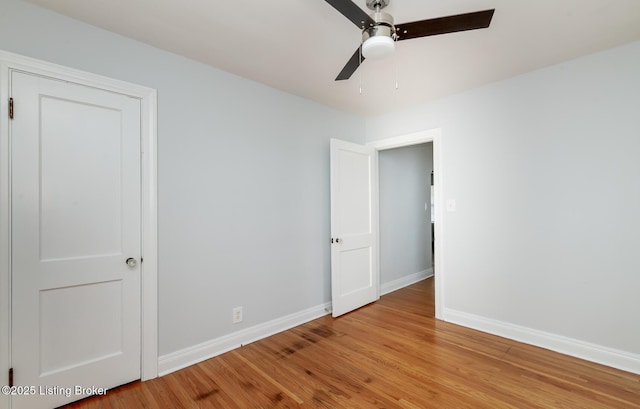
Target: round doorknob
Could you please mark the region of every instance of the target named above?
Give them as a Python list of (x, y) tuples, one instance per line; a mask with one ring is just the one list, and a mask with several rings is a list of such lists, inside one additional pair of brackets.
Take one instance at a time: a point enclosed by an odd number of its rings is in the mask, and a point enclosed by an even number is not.
[(126, 264), (130, 267), (135, 267), (137, 264), (137, 262), (135, 258), (131, 258), (131, 257), (125, 260)]
[(336, 238), (336, 243), (340, 243), (343, 241), (339, 238)]

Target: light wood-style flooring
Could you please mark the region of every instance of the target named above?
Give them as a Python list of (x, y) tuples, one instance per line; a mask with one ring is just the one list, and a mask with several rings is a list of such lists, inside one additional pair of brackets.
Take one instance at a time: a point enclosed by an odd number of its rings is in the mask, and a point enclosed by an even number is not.
[(395, 408), (417, 409), (430, 408), (581, 408), (640, 408), (640, 376), (443, 322), (434, 319), (433, 279), (428, 279), (382, 297), (380, 301), (336, 319), (327, 316), (154, 380), (129, 384), (109, 391), (106, 396), (89, 398), (67, 408)]

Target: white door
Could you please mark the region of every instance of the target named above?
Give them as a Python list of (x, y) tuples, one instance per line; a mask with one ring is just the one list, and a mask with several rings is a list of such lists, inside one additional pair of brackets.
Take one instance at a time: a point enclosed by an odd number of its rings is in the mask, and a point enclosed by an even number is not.
[(379, 299), (378, 281), (377, 228), (377, 189), (375, 185), (376, 165), (375, 150), (372, 148), (333, 139), (330, 143), (331, 147), (331, 225), (332, 316), (336, 317)]
[(11, 365), (14, 370), (14, 385), (35, 387), (35, 396), (13, 396), (13, 408), (47, 408), (61, 405), (100, 392), (100, 388), (111, 388), (140, 378), (140, 274), (141, 234), (140, 101), (125, 95), (21, 72), (13, 71), (11, 75), (11, 95), (14, 101), (14, 119), (10, 121), (11, 158), (11, 204), (12, 308)]

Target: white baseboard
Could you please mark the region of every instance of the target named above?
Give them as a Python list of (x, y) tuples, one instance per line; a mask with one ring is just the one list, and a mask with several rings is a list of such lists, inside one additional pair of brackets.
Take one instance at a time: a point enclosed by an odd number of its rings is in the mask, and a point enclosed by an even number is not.
[[(250, 343), (267, 337), (310, 321), (328, 314), (331, 310), (331, 303), (327, 303), (315, 307), (236, 332), (190, 347), (158, 357), (158, 375), (162, 376), (184, 368)], [(428, 269), (388, 283), (381, 285), (381, 294), (386, 294), (425, 279), (433, 275), (433, 269)]]
[(380, 295), (384, 295), (389, 293), (400, 289), (418, 282), (430, 277), (433, 276), (433, 267), (428, 269), (417, 273), (412, 274), (390, 282), (381, 284), (380, 289)]
[(184, 368), (229, 351), (294, 327), (305, 323), (328, 314), (331, 309), (331, 303), (326, 303), (283, 317), (230, 334), (190, 347), (158, 357), (158, 375), (162, 376)]
[(444, 315), (445, 321), (511, 339), (590, 361), (637, 374), (640, 374), (640, 355), (578, 340), (505, 322), (491, 319), (463, 312), (445, 308)]

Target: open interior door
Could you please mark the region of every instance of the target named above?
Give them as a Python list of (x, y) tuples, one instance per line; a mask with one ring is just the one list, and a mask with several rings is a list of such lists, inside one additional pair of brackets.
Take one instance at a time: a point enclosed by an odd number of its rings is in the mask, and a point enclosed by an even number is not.
[(377, 171), (375, 149), (339, 140), (331, 139), (331, 226), (332, 314), (335, 317), (377, 300), (379, 296), (378, 250), (377, 227), (378, 218), (376, 177)]

